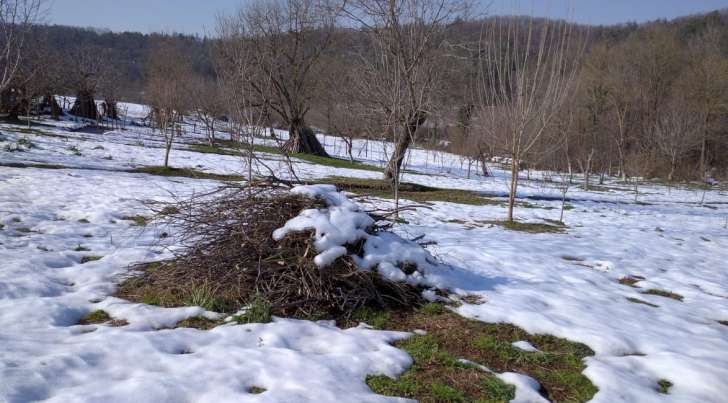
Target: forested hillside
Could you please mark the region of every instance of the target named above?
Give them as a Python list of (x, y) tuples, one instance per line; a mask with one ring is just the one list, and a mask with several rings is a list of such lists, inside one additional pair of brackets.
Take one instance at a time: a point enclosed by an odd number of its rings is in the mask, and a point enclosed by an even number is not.
[[(601, 27), (573, 27), (586, 47), (578, 57), (583, 61), (572, 94), (538, 139), (519, 158), (526, 166), (607, 175), (660, 177), (668, 180), (718, 178), (726, 176), (728, 140), (728, 13), (716, 12), (668, 21)], [(226, 62), (224, 40), (180, 35), (124, 33), (60, 26), (35, 26), (33, 34), (33, 58), (29, 58), (28, 74), (17, 76), (17, 87), (25, 87), (23, 93), (76, 95), (89, 94), (113, 103), (119, 100), (149, 102), (145, 90), (149, 83), (149, 65), (161, 43), (176, 48), (177, 61), (187, 66), (198, 96), (189, 96), (189, 108), (199, 110), (203, 104), (216, 104), (215, 114), (226, 115), (220, 90)], [(513, 156), (509, 139), (498, 132), (483, 106), (484, 60), (478, 50), (482, 32), (494, 19), (466, 20), (457, 18), (443, 27), (441, 42), (427, 63), (435, 66), (428, 73), (434, 76), (420, 124), (416, 128), (415, 144), (430, 147), (442, 147), (465, 156), (480, 165), (496, 156)], [(315, 82), (306, 86), (308, 105), (304, 124), (350, 138), (393, 136), (390, 128), (372, 116), (375, 107), (361, 100), (373, 98), (374, 88), (365, 88), (364, 77), (371, 83), (381, 81), (366, 75), (366, 66), (358, 62), (368, 56), (361, 49), (371, 49), (374, 42), (368, 30), (335, 27), (324, 50), (310, 70)], [(259, 120), (267, 125), (286, 127), (290, 122), (277, 111), (266, 109)], [(547, 20), (530, 20), (524, 17), (521, 22), (544, 28), (551, 23)], [(321, 32), (310, 37), (315, 42), (324, 37)]]

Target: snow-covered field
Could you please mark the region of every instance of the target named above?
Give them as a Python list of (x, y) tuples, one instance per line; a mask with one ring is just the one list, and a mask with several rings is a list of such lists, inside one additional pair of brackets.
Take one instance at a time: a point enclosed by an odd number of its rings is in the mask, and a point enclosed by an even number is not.
[[(67, 131), (79, 123), (43, 121), (47, 125), (25, 130), (22, 126), (0, 125), (0, 402), (70, 401), (205, 401), (326, 402), (397, 401), (371, 393), (364, 380), (367, 374), (398, 375), (412, 363), (408, 355), (389, 344), (408, 335), (359, 327), (342, 331), (329, 323), (278, 319), (269, 324), (227, 325), (208, 331), (171, 328), (183, 318), (216, 314), (192, 307), (170, 309), (132, 303), (111, 297), (115, 284), (131, 263), (162, 258), (168, 253), (157, 246), (160, 229), (141, 230), (122, 218), (146, 213), (143, 200), (169, 200), (172, 194), (183, 196), (215, 187), (216, 181), (129, 173), (130, 168), (161, 164), (164, 155), (160, 138), (146, 128), (129, 125), (125, 129), (99, 134)], [(565, 234), (534, 234), (511, 231), (484, 222), (505, 217), (503, 205), (476, 206), (437, 202), (429, 208), (403, 213), (407, 223), (394, 227), (405, 239), (424, 235), (431, 253), (452, 270), (444, 271), (439, 282), (483, 298), (483, 304), (465, 304), (456, 309), (462, 315), (487, 322), (509, 322), (533, 333), (546, 333), (588, 344), (597, 354), (587, 359), (585, 375), (599, 388), (595, 402), (725, 402), (728, 395), (728, 324), (728, 284), (728, 193), (642, 184), (637, 204), (630, 186), (609, 180), (600, 192), (570, 189)], [(507, 173), (493, 166), (494, 177), (467, 176), (467, 166), (458, 156), (417, 149), (408, 154), (406, 181), (446, 188), (474, 190), (501, 197), (507, 192)], [(244, 173), (240, 157), (199, 153), (187, 148), (202, 135), (188, 133), (174, 146), (170, 165), (224, 174)], [(530, 198), (534, 208), (517, 208), (518, 220), (537, 222), (559, 218), (560, 189), (540, 180), (525, 180), (519, 197)], [(295, 161), (298, 177), (311, 180), (332, 175), (375, 178), (378, 172), (328, 167)], [(383, 164), (388, 147), (385, 143), (356, 141), (355, 157), (374, 165)], [(129, 326), (76, 325), (83, 315), (100, 308)], [(345, 146), (336, 137), (319, 136), (331, 154), (345, 156)], [(285, 164), (277, 155), (265, 155), (266, 163), (285, 176)], [(641, 292), (652, 288), (682, 295), (682, 301)], [(659, 394), (655, 384), (662, 378), (674, 383), (668, 394)], [(144, 117), (143, 106), (128, 105), (129, 116)], [(639, 280), (633, 288), (617, 280), (631, 276)], [(249, 394), (253, 387), (267, 389), (263, 394)]]

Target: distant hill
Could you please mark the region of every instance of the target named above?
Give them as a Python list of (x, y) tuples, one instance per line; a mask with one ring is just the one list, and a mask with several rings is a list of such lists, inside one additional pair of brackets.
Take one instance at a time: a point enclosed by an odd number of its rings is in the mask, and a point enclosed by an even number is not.
[[(57, 50), (62, 54), (72, 54), (76, 50), (84, 48), (95, 48), (108, 50), (108, 62), (113, 64), (119, 69), (123, 85), (122, 98), (131, 101), (141, 101), (145, 72), (145, 64), (148, 58), (151, 39), (160, 34), (144, 34), (136, 32), (125, 32), (117, 33), (102, 29), (73, 27), (56, 25), (36, 26), (36, 34), (52, 48)], [(591, 44), (606, 42), (616, 43), (624, 40), (635, 32), (647, 30), (659, 25), (667, 25), (676, 29), (681, 37), (687, 40), (701, 33), (710, 25), (720, 27), (726, 38), (723, 52), (728, 55), (728, 9), (721, 9), (709, 13), (682, 17), (670, 21), (659, 20), (641, 24), (629, 23), (607, 26), (599, 26), (589, 27)], [(212, 54), (215, 39), (178, 34), (174, 38), (182, 42), (196, 71), (204, 75), (214, 76), (214, 65)], [(449, 31), (455, 41), (477, 42), (482, 21), (461, 21)], [(349, 52), (345, 47), (340, 47), (339, 52)]]

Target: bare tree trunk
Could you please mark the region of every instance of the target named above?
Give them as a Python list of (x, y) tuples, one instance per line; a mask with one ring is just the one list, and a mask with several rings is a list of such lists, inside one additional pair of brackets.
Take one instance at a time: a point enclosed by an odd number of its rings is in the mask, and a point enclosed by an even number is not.
[(514, 219), (513, 213), (516, 195), (518, 184), (518, 177), (519, 173), (518, 164), (518, 160), (514, 157), (511, 164), (511, 176), (509, 196), (508, 205), (508, 221), (513, 223)]
[(167, 168), (169, 167), (169, 157), (171, 149), (171, 141), (167, 141), (165, 145), (165, 150), (164, 167)]
[(394, 152), (391, 157), (384, 172), (384, 176), (385, 180), (395, 183), (394, 179), (398, 178), (404, 158), (408, 149), (411, 144), (415, 134), (419, 128), (426, 120), (427, 116), (425, 112), (419, 111), (409, 118), (404, 132), (397, 141)]
[(408, 134), (403, 134), (398, 140), (395, 146), (395, 150), (390, 159), (385, 170), (384, 175), (384, 179), (395, 184), (395, 180), (399, 175), (402, 163), (406, 154), (406, 152), (411, 143), (411, 136)]
[(310, 128), (306, 127), (301, 119), (294, 119), (291, 123), (289, 129), (289, 139), (284, 143), (283, 147), (284, 151), (292, 154), (299, 153), (304, 153), (327, 157), (329, 156)]
[(77, 94), (77, 96), (71, 111), (73, 115), (90, 119), (97, 119), (99, 115), (95, 102), (94, 98), (94, 94), (89, 91), (85, 90), (80, 90)]
[(706, 167), (706, 129), (703, 129), (701, 141), (700, 160), (700, 168), (699, 176), (703, 182), (707, 182)]

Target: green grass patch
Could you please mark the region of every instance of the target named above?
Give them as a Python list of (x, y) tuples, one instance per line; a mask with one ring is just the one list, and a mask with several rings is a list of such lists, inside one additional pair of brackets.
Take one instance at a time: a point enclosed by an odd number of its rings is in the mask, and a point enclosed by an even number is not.
[(253, 394), (259, 394), (263, 393), (267, 391), (267, 389), (260, 387), (256, 386), (252, 386), (248, 388), (248, 393)]
[(77, 221), (82, 224), (88, 224), (91, 222), (88, 219), (84, 218), (80, 219)]
[(27, 227), (21, 227), (14, 229), (18, 232), (23, 233), (29, 233), (33, 232), (32, 229), (31, 229)]
[(565, 232), (566, 225), (562, 225), (539, 223), (527, 223), (515, 221), (499, 220), (488, 220), (486, 221), (478, 221), (481, 223), (495, 225), (514, 231), (533, 233), (561, 233)]
[(73, 249), (73, 251), (78, 252), (84, 252), (92, 250), (90, 249), (85, 247), (79, 244), (76, 248)]
[[(326, 157), (302, 153), (289, 154), (290, 157), (298, 159), (314, 164), (339, 168), (353, 169), (382, 172), (382, 168), (356, 161), (331, 157)], [(249, 145), (226, 140), (216, 142), (228, 148), (222, 148), (218, 146), (213, 146), (201, 144), (192, 145), (188, 149), (192, 151), (203, 153), (210, 153), (223, 155), (242, 156), (240, 149), (245, 149)], [(278, 147), (256, 144), (253, 147), (254, 152), (259, 152), (280, 155), (284, 154)]]
[(207, 179), (225, 181), (241, 181), (245, 179), (243, 176), (237, 175), (228, 175), (208, 173), (189, 168), (178, 168), (158, 166), (151, 166), (147, 167), (142, 167), (129, 170), (126, 172), (135, 173), (141, 173), (169, 177), (184, 177), (198, 179)]
[(91, 255), (89, 256), (83, 256), (80, 260), (80, 262), (81, 264), (85, 264), (90, 262), (97, 261), (103, 258), (103, 256), (95, 256)]
[(653, 304), (646, 301), (642, 300), (632, 297), (627, 297), (626, 299), (630, 302), (637, 304), (647, 305), (648, 306), (656, 308), (660, 306)]
[(101, 310), (96, 310), (86, 314), (83, 318), (81, 318), (78, 324), (82, 325), (97, 324), (107, 322), (111, 320), (111, 317), (105, 311)]
[(221, 322), (205, 318), (205, 317), (198, 316), (194, 317), (188, 318), (177, 323), (175, 327), (180, 328), (192, 328), (200, 330), (208, 330), (218, 326)]
[[(590, 400), (598, 390), (582, 373), (585, 368), (583, 358), (595, 354), (587, 346), (548, 335), (532, 335), (515, 326), (504, 324), (490, 324), (466, 319), (448, 310), (441, 304), (428, 304), (415, 311), (393, 313), (386, 329), (408, 331), (419, 328), (427, 332), (396, 343), (397, 347), (406, 350), (413, 358), (414, 364), (395, 380), (384, 376), (370, 376), (365, 379), (374, 392), (384, 395), (410, 398), (425, 402), (507, 402), (514, 398), (514, 387), (503, 382), (492, 374), (479, 368), (478, 363), (497, 372), (516, 372), (528, 375), (539, 381), (550, 400), (555, 401), (584, 402)], [(538, 348), (539, 352), (527, 352), (514, 347), (512, 342), (526, 340)]]
[(414, 363), (406, 372), (396, 379), (389, 378), (385, 376), (367, 376), (366, 382), (374, 392), (382, 395), (411, 398), (424, 402), (470, 402), (474, 401), (507, 402), (513, 399), (515, 395), (515, 388), (474, 366), (462, 363), (456, 357), (446, 350), (438, 338), (430, 335), (419, 335), (395, 344), (399, 348), (404, 350), (413, 358)]
[(467, 400), (464, 393), (462, 391), (443, 383), (435, 382), (430, 385), (430, 387), (433, 399), (438, 402), (466, 402)]
[[(417, 184), (402, 182), (399, 189), (399, 198), (421, 203), (436, 202), (447, 202), (472, 205), (502, 205), (501, 201), (495, 200), (484, 196), (479, 193), (465, 190), (449, 189), (436, 188)], [(382, 179), (349, 178), (345, 177), (332, 176), (316, 181), (320, 183), (335, 184), (339, 190), (346, 191), (360, 195), (372, 196), (387, 199), (394, 199), (394, 192), (390, 183)]]
[(174, 206), (165, 206), (159, 213), (159, 215), (166, 216), (179, 214), (180, 212), (179, 208)]
[(325, 157), (309, 154), (297, 153), (289, 155), (294, 158), (300, 159), (313, 164), (327, 166), (336, 168), (340, 168), (361, 170), (379, 172), (383, 172), (383, 169), (379, 167), (363, 163), (344, 159), (329, 157)]
[(676, 300), (682, 302), (684, 297), (680, 295), (675, 293), (663, 290), (657, 289), (649, 289), (644, 291), (643, 290), (642, 294), (659, 296)]
[(662, 394), (669, 394), (669, 390), (673, 385), (671, 382), (665, 379), (660, 379), (657, 384), (658, 384), (658, 392)]
[(147, 217), (140, 215), (137, 215), (133, 216), (125, 216), (121, 218), (122, 220), (127, 221), (131, 221), (135, 224), (132, 225), (141, 226), (145, 226), (149, 223), (149, 219)]
[(419, 308), (418, 307), (418, 311), (425, 314), (435, 316), (444, 314), (449, 312), (443, 303), (432, 302), (424, 305)]
[(626, 276), (619, 279), (618, 281), (620, 284), (632, 287), (636, 287), (635, 284), (645, 279), (641, 277), (630, 276)]
[(215, 290), (207, 284), (201, 284), (203, 285), (192, 286), (188, 292), (188, 294), (184, 302), (185, 305), (192, 306), (198, 306), (210, 311), (224, 311), (226, 307), (224, 302), (215, 297)]
[(391, 318), (391, 314), (387, 311), (377, 310), (367, 307), (363, 307), (354, 312), (354, 314), (351, 319), (358, 322), (363, 322), (371, 326), (376, 329), (384, 329), (388, 323)]
[(67, 169), (68, 167), (62, 165), (56, 164), (29, 163), (17, 163), (5, 162), (0, 164), (0, 166), (8, 167), (13, 168), (29, 168), (50, 169)]
[(258, 295), (243, 313), (234, 316), (233, 319), (237, 322), (242, 324), (253, 323), (268, 323), (272, 321), (272, 308), (270, 303)]

